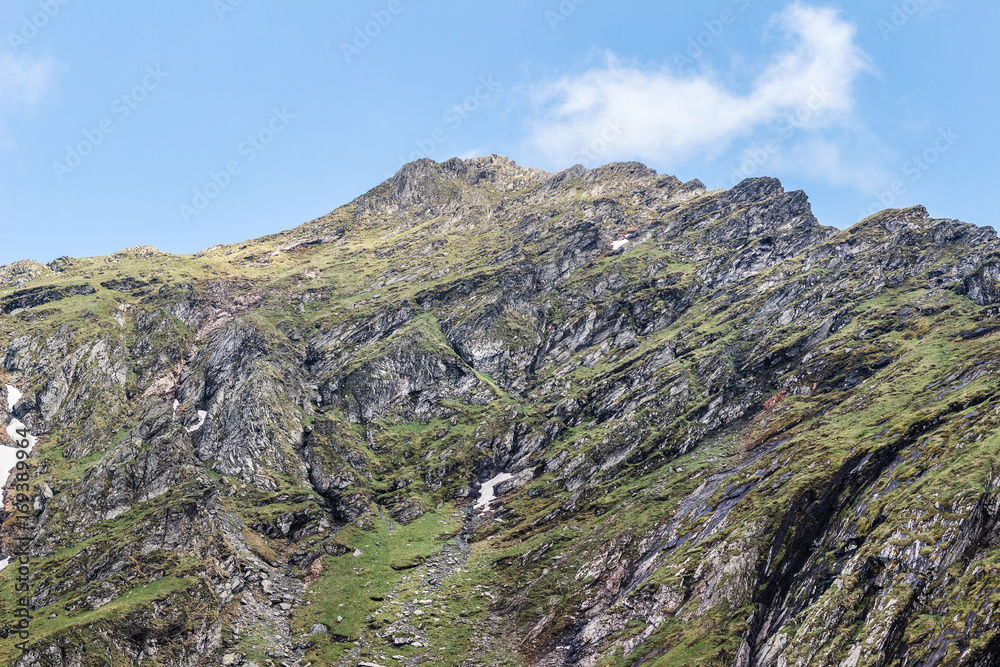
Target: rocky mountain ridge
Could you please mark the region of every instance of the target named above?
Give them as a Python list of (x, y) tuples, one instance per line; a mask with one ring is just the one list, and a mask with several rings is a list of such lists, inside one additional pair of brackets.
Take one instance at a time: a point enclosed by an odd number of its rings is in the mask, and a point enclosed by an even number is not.
[[(4, 664), (27, 665), (399, 665), (1000, 665), (1000, 628), (992, 619), (1000, 594), (997, 351), (1000, 245), (992, 229), (932, 217), (921, 207), (881, 212), (843, 231), (818, 224), (803, 192), (786, 192), (776, 179), (755, 178), (718, 192), (632, 163), (548, 173), (491, 156), (440, 163), (422, 159), (344, 207), (287, 232), (178, 257), (140, 246), (105, 257), (0, 266), (0, 383), (21, 393), (4, 414), (39, 439), (24, 469), (32, 489), (23, 500), (9, 479), (0, 542), (5, 556), (28, 543), (31, 629), (24, 654), (15, 647), (16, 569), (0, 570)], [(498, 498), (477, 504), (485, 484)]]

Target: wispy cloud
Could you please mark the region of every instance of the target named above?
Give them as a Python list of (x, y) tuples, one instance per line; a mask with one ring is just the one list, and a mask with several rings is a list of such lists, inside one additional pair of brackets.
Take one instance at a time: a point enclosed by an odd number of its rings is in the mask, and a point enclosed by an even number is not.
[(0, 51), (0, 146), (7, 144), (9, 140), (4, 124), (10, 113), (24, 113), (30, 111), (44, 97), (51, 87), (56, 66), (53, 60), (37, 60), (24, 56)]
[(922, 18), (928, 16), (939, 9), (951, 9), (952, 7), (950, 0), (926, 0), (920, 3), (920, 7), (917, 14)]
[(39, 101), (50, 84), (54, 66), (52, 62), (32, 60), (26, 57), (0, 52), (0, 109), (30, 108)]
[(855, 128), (847, 130), (828, 134), (803, 136), (799, 141), (789, 145), (787, 150), (776, 153), (773, 163), (768, 166), (776, 170), (794, 172), (836, 187), (847, 187), (860, 192), (871, 193), (893, 176), (886, 165), (896, 157), (881, 142), (877, 137), (866, 131)]
[[(849, 118), (855, 105), (854, 88), (859, 75), (874, 71), (869, 58), (856, 41), (856, 29), (834, 9), (795, 3), (773, 17), (770, 33), (778, 48), (765, 69), (754, 79), (748, 91), (741, 93), (725, 83), (725, 77), (708, 70), (693, 74), (678, 73), (668, 67), (652, 68), (626, 63), (610, 53), (602, 64), (585, 72), (536, 86), (532, 94), (537, 116), (530, 133), (530, 141), (554, 162), (567, 163), (588, 154), (588, 147), (603, 141), (602, 160), (627, 156), (659, 163), (674, 164), (691, 156), (725, 150), (737, 139), (784, 118), (793, 119), (798, 129), (815, 130), (839, 125)], [(606, 142), (608, 122), (615, 122), (622, 131)]]

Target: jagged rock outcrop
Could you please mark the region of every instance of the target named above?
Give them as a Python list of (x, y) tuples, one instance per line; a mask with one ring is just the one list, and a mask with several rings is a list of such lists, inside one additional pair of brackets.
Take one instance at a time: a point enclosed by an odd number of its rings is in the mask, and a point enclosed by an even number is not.
[[(418, 161), (346, 206), (288, 232), (179, 257), (141, 245), (104, 258), (70, 258), (0, 267), (0, 326), (7, 425), (16, 420), (39, 441), (6, 490), (0, 548), (5, 556), (26, 545), (28, 595), (15, 595), (19, 569), (0, 570), (0, 661), (17, 665), (395, 664), (836, 666), (1000, 664), (1000, 453), (995, 434), (1000, 426), (1000, 245), (993, 230), (932, 216), (922, 207), (881, 212), (843, 231), (820, 225), (803, 192), (786, 192), (776, 179), (754, 178), (719, 192), (629, 162), (550, 174), (489, 155), (471, 160)], [(24, 653), (15, 647), (17, 606), (24, 601), (34, 617)]]
[(32, 260), (20, 260), (7, 265), (0, 267), (0, 286), (5, 287), (17, 287), (33, 280), (46, 272), (47, 268), (43, 265)]

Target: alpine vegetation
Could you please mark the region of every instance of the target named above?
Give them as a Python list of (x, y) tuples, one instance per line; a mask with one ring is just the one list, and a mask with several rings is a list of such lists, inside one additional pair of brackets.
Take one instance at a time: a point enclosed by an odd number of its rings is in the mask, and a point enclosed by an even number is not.
[(751, 178), (715, 192), (630, 162), (548, 173), (493, 156), (439, 163), (423, 158), (345, 206), (290, 231), (181, 256), (142, 246), (99, 257), (0, 266), (0, 408), (8, 440), (0, 449), (6, 483), (0, 549), (0, 663), (19, 667), (272, 665), (725, 666), (1000, 666), (1000, 243), (992, 229), (930, 216), (923, 207), (880, 211), (843, 231), (818, 223), (802, 191), (786, 192), (775, 178)]

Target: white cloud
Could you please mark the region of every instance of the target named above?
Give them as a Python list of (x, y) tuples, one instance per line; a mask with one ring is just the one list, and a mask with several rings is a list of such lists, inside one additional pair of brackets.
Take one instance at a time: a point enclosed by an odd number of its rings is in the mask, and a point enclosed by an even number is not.
[(51, 81), (53, 70), (53, 64), (48, 61), (33, 61), (26, 58), (0, 52), (0, 109), (7, 109), (16, 108), (25, 109), (34, 106), (43, 96)]
[(854, 105), (853, 86), (861, 73), (873, 71), (868, 57), (855, 41), (856, 29), (834, 10), (794, 3), (773, 18), (773, 25), (779, 32), (779, 49), (745, 94), (733, 90), (711, 71), (685, 75), (666, 68), (652, 69), (624, 63), (613, 55), (608, 55), (604, 65), (536, 87), (533, 98), (540, 116), (531, 131), (531, 141), (549, 158), (560, 163), (596, 161), (627, 157), (668, 164), (699, 154), (724, 150), (737, 138), (783, 118), (793, 118), (797, 129), (817, 129), (833, 126), (849, 117)]
[(919, 16), (923, 18), (928, 16), (939, 9), (951, 9), (952, 7), (950, 0), (923, 0), (920, 5)]
[(0, 148), (9, 148), (13, 141), (6, 129), (5, 121), (10, 113), (18, 112), (22, 113), (30, 111), (45, 95), (51, 86), (56, 66), (54, 62), (49, 60), (36, 60), (0, 51)]
[(893, 177), (886, 165), (894, 156), (883, 146), (879, 140), (867, 132), (854, 130), (849, 133), (838, 133), (833, 136), (807, 136), (777, 154), (770, 168), (789, 171), (822, 181), (836, 187), (848, 187), (861, 192), (872, 193)]

